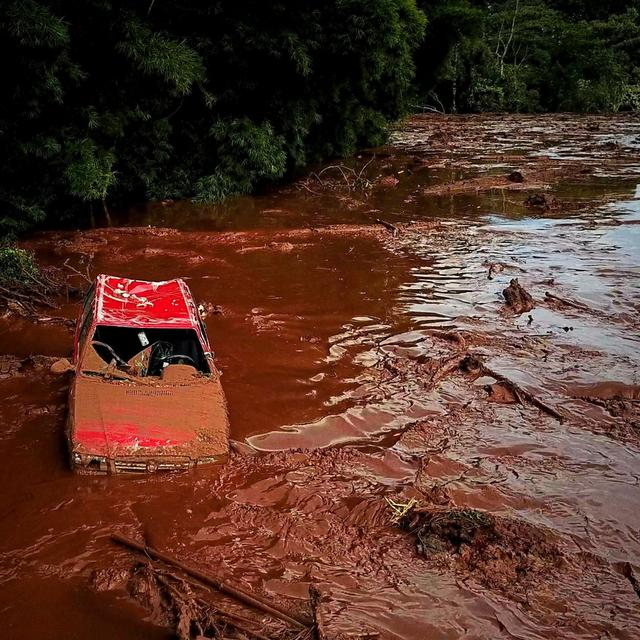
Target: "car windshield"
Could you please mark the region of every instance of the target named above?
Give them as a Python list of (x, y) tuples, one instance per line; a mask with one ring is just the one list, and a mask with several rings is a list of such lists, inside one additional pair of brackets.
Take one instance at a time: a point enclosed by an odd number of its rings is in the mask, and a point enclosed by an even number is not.
[(198, 338), (193, 329), (169, 329), (104, 326), (98, 325), (92, 338), (91, 344), (95, 352), (106, 365), (114, 365), (118, 369), (136, 377), (152, 377), (161, 376), (166, 368), (172, 365), (187, 365), (202, 373), (210, 373), (210, 369)]

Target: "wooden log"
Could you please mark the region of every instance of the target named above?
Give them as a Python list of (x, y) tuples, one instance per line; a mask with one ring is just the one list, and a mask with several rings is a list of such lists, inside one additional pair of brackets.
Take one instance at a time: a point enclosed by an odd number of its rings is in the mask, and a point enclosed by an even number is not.
[(303, 628), (309, 628), (312, 624), (302, 616), (285, 610), (274, 604), (270, 604), (257, 595), (248, 593), (238, 587), (234, 586), (212, 574), (201, 571), (176, 559), (169, 555), (137, 542), (118, 533), (112, 533), (110, 537), (113, 541), (143, 554), (150, 558), (155, 559), (182, 570), (188, 575), (207, 585), (212, 587), (223, 593), (232, 597), (241, 602), (290, 624)]
[(470, 354), (461, 360), (460, 365), (462, 371), (468, 371), (478, 370), (482, 373), (492, 377), (510, 389), (521, 404), (524, 405), (526, 401), (561, 422), (565, 421), (565, 416), (554, 408), (546, 404), (530, 392), (520, 386), (505, 376), (489, 367), (476, 355)]
[(312, 585), (309, 588), (309, 596), (312, 613), (314, 621), (313, 631), (314, 635), (314, 640), (328, 640), (325, 632), (323, 616), (320, 605), (322, 596), (320, 590)]
[(578, 309), (584, 311), (590, 311), (589, 307), (581, 303), (563, 298), (550, 293), (551, 292), (546, 292), (545, 297), (549, 300), (555, 301), (570, 307)]
[(396, 226), (391, 223), (388, 222), (379, 218), (375, 218), (375, 222), (381, 225), (391, 232), (395, 238), (400, 233), (400, 229)]
[[(241, 616), (222, 610), (219, 606), (215, 606), (203, 599), (196, 597), (195, 600), (204, 610), (213, 610), (216, 616), (220, 618), (224, 623), (234, 627), (243, 633), (258, 640), (272, 640), (266, 636), (247, 627), (246, 624), (251, 624), (251, 621)], [(177, 594), (178, 598), (182, 599), (186, 601), (187, 597), (180, 593), (178, 589), (171, 584), (150, 562), (149, 565), (157, 580), (171, 593)], [(184, 580), (172, 574), (166, 574), (184, 584)]]

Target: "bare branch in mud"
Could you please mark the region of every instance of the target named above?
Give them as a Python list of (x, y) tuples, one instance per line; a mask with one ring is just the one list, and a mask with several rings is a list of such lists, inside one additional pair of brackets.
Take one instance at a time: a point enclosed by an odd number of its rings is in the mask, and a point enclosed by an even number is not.
[(310, 193), (315, 196), (320, 196), (321, 194), (309, 188), (309, 187), (305, 182), (301, 182), (300, 184), (299, 182), (299, 186), (304, 189)]
[[(336, 164), (327, 166), (318, 172), (312, 172), (303, 180), (299, 181), (297, 185), (299, 189), (304, 189), (313, 195), (318, 196), (322, 194), (311, 188), (311, 185), (316, 184), (320, 186), (323, 191), (336, 191), (361, 192), (367, 195), (373, 186), (373, 182), (367, 178), (365, 174), (366, 170), (376, 157), (375, 153), (361, 168), (355, 169), (344, 164)], [(338, 178), (332, 177), (336, 172), (340, 177)]]
[(361, 179), (365, 171), (368, 167), (373, 161), (376, 157), (376, 156), (375, 152), (371, 157), (369, 161), (365, 163), (358, 173), (358, 178)]
[(63, 326), (72, 329), (74, 328), (76, 323), (75, 320), (67, 318), (60, 316), (38, 316), (34, 317), (35, 324), (46, 324)]
[(35, 291), (24, 293), (9, 290), (4, 287), (0, 286), (0, 299), (4, 300), (7, 305), (16, 305), (21, 308), (27, 313), (34, 314), (37, 306), (44, 306), (50, 308), (57, 308), (51, 298), (42, 293)]
[(230, 596), (243, 603), (297, 627), (308, 628), (311, 624), (306, 618), (293, 612), (288, 612), (276, 605), (265, 601), (262, 597), (247, 592), (226, 582), (214, 575), (201, 571), (182, 562), (168, 555), (119, 534), (113, 533), (110, 538), (115, 542), (144, 554), (148, 557), (178, 568), (202, 583), (212, 587), (225, 594)]
[(546, 291), (545, 296), (547, 300), (554, 301), (564, 305), (578, 309), (584, 311), (589, 311), (589, 307), (581, 303), (569, 300), (555, 295), (550, 293)]
[(251, 627), (254, 625), (264, 626), (263, 622), (248, 619), (222, 609), (219, 603), (213, 604), (196, 595), (192, 589), (193, 585), (175, 574), (158, 569), (150, 559), (133, 569), (127, 587), (130, 595), (144, 606), (152, 608), (155, 614), (161, 616), (169, 627), (173, 628), (178, 640), (189, 640), (194, 637), (203, 638), (226, 638), (228, 630), (256, 640), (272, 640), (267, 636)]
[(418, 506), (417, 500), (415, 498), (411, 498), (409, 502), (403, 503), (395, 501), (388, 497), (385, 497), (385, 500), (393, 512), (391, 519), (392, 523), (398, 524), (402, 518), (408, 514), (414, 507)]
[(412, 105), (413, 107), (421, 110), (424, 112), (429, 112), (444, 115), (442, 114), (446, 114), (446, 110), (441, 100), (438, 95), (434, 90), (430, 90), (427, 97), (435, 99), (437, 106), (427, 105)]
[(565, 416), (552, 407), (542, 401), (531, 393), (503, 375), (489, 367), (476, 356), (472, 355), (468, 355), (461, 363), (461, 369), (468, 371), (479, 370), (484, 374), (493, 377), (507, 387), (514, 395), (523, 406), (526, 400), (535, 406), (539, 409), (561, 422), (565, 421)]
[(400, 233), (400, 229), (396, 226), (391, 223), (390, 223), (379, 218), (375, 218), (375, 222), (381, 225), (391, 232), (393, 235), (393, 237), (397, 237)]
[(62, 274), (62, 269), (55, 267), (42, 267), (37, 264), (33, 255), (28, 251), (19, 248), (5, 247), (2, 251), (2, 273), (0, 273), (0, 309), (37, 319), (39, 309), (43, 308), (54, 309), (58, 307), (57, 298), (66, 292), (68, 299), (71, 292), (75, 292), (75, 288), (70, 288)]
[(86, 272), (84, 273), (75, 268), (69, 264), (69, 258), (63, 264), (64, 267), (79, 276), (88, 283), (92, 285), (93, 281), (90, 275), (90, 266), (88, 263), (86, 268)]

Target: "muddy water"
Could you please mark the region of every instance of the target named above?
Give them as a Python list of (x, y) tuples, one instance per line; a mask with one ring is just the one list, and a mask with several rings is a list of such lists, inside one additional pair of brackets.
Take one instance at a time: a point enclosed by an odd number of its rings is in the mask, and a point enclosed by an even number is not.
[[(2, 361), (0, 537), (0, 608), (6, 638), (172, 638), (163, 616), (130, 597), (126, 574), (138, 558), (108, 541), (111, 531), (121, 531), (290, 607), (307, 611), (309, 585), (320, 587), (326, 636), (398, 638), (637, 638), (640, 631), (640, 603), (633, 581), (640, 578), (640, 427), (637, 416), (640, 397), (640, 120), (632, 117), (547, 117), (415, 118), (397, 129), (389, 146), (345, 163), (364, 179), (354, 185), (334, 170), (216, 208), (169, 202), (112, 214), (115, 228), (40, 233), (25, 242), (45, 263), (148, 279), (186, 277), (196, 298), (211, 310), (206, 320), (228, 397), (235, 454), (227, 467), (185, 475), (123, 478), (76, 477), (66, 467), (63, 429), (68, 381), (49, 374), (43, 356), (69, 355), (77, 303), (67, 301), (37, 322), (9, 315), (0, 320), (0, 351), (16, 357)], [(488, 556), (418, 551), (415, 533), (394, 526), (386, 499), (444, 508), (476, 508), (516, 523), (533, 561), (515, 566), (516, 551), (507, 538)], [(516, 277), (535, 299), (534, 309), (517, 315), (505, 307), (501, 292)], [(531, 208), (526, 198), (539, 192), (548, 195), (548, 207)], [(553, 540), (553, 552), (535, 542), (535, 534)], [(108, 568), (123, 579), (96, 580)], [(525, 182), (504, 180), (516, 168)], [(485, 368), (459, 364), (469, 355)], [(396, 234), (375, 219), (399, 226)], [(279, 636), (266, 622), (263, 633)]]

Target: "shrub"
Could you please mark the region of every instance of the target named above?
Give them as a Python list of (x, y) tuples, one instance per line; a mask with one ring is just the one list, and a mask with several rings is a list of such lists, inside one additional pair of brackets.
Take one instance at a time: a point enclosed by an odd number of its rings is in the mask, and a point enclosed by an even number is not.
[(3, 74), (3, 103), (0, 109), (0, 141), (3, 150), (0, 177), (0, 232), (15, 235), (48, 217), (54, 222), (65, 216), (88, 217), (96, 204), (169, 197), (189, 197), (215, 201), (252, 190), (310, 161), (352, 153), (358, 145), (379, 144), (384, 138), (386, 125), (405, 111), (414, 71), (413, 54), (423, 34), (425, 19), (412, 0), (328, 0), (263, 2), (241, 0), (231, 3), (174, 2), (116, 3), (111, 0), (10, 0), (0, 18), (0, 32), (8, 61)]
[(0, 286), (10, 290), (19, 289), (27, 289), (33, 286), (34, 280), (38, 280), (40, 276), (40, 271), (35, 261), (34, 255), (29, 251), (22, 249), (9, 246), (0, 247)]

